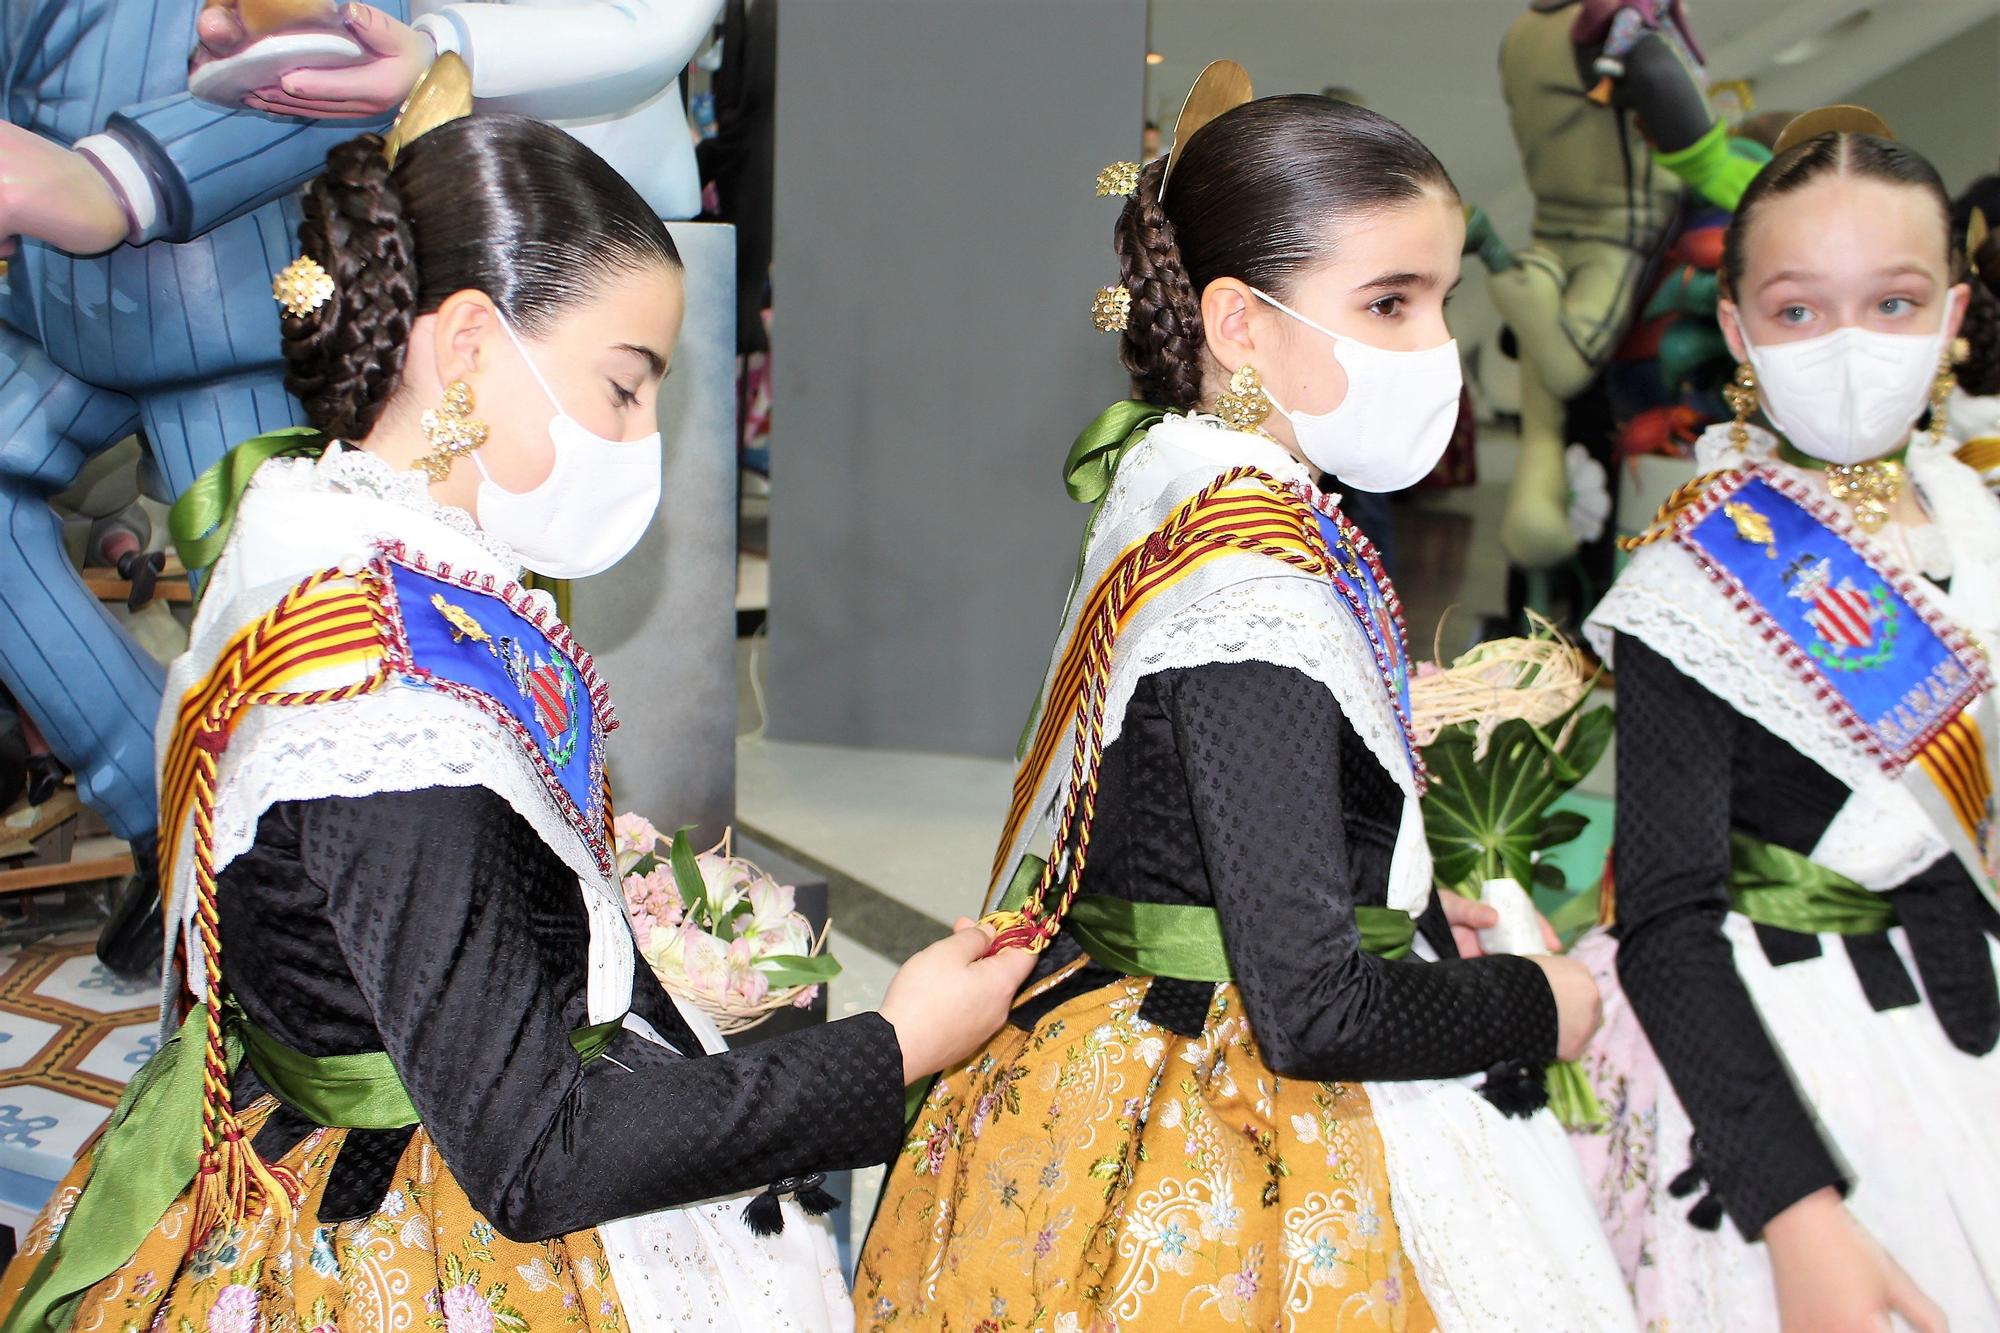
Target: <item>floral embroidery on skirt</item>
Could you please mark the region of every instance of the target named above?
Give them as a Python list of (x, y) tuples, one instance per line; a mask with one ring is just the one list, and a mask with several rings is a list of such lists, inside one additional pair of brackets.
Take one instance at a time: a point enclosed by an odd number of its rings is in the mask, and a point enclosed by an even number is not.
[(1219, 986), (1201, 1035), (1188, 1038), (1138, 1018), (1149, 980), (1126, 979), (1066, 1002), (1027, 1032), (1009, 1026), (969, 1063), (940, 1079), (922, 1107), (900, 1160), (894, 1165), (854, 1283), (857, 1320), (863, 1329), (1131, 1333), (1149, 1329), (1430, 1330), (1434, 1322), (1400, 1246), (1383, 1153), (1361, 1086), (1281, 1079), (1262, 1065), (1235, 987)]
[[(567, 1329), (593, 1333), (626, 1333), (628, 1326), (595, 1230), (541, 1242), (510, 1242), (476, 1211), (420, 1127), (402, 1155), (391, 1187), (374, 1216), (333, 1225), (313, 1221), (346, 1130), (316, 1130), (279, 1161), (299, 1173), (306, 1191), (296, 1226), (283, 1226), (268, 1212), (250, 1223), (218, 1227), (199, 1240), (189, 1237), (190, 1203), (186, 1195), (173, 1204), (130, 1261), (82, 1296), (72, 1327), (79, 1330), (162, 1330), (166, 1333), (328, 1333), (430, 1329), (448, 1333), (523, 1333)], [(60, 1231), (60, 1222), (88, 1171), (87, 1156), (60, 1187), (0, 1286), (0, 1309), (11, 1304), (27, 1275)], [(266, 1099), (245, 1114), (246, 1129), (253, 1134), (275, 1104)]]

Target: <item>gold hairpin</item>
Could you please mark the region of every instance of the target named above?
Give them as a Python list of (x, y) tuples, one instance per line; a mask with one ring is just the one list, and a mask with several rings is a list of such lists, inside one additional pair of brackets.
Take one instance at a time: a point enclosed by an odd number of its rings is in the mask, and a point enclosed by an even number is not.
[(458, 54), (447, 52), (436, 59), (408, 96), (384, 140), (384, 155), (392, 166), (403, 149), (427, 132), (453, 120), (469, 115), (473, 105), (472, 77), (468, 68)]
[(1102, 288), (1096, 293), (1092, 307), (1092, 321), (1096, 328), (1103, 332), (1122, 332), (1128, 327), (1131, 307), (1131, 292), (1122, 283)]
[(300, 255), (274, 277), (272, 291), (274, 299), (293, 317), (302, 317), (324, 305), (335, 293), (335, 283), (325, 269), (310, 256)]
[(1792, 119), (1779, 136), (1773, 147), (1773, 156), (1780, 156), (1794, 147), (1811, 139), (1830, 134), (1857, 133), (1892, 140), (1896, 137), (1887, 122), (1876, 113), (1860, 106), (1840, 104), (1807, 111)]
[(1120, 161), (1108, 165), (1098, 173), (1095, 184), (1096, 197), (1116, 197), (1129, 196), (1136, 193), (1140, 164), (1130, 161)]

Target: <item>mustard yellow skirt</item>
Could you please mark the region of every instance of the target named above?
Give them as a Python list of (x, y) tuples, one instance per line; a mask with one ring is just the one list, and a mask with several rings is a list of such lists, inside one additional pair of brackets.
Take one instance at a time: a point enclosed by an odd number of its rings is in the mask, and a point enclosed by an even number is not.
[[(280, 1224), (269, 1211), (248, 1225), (213, 1228), (207, 1237), (190, 1237), (191, 1204), (186, 1195), (172, 1206), (129, 1262), (84, 1295), (71, 1328), (78, 1330), (204, 1330), (208, 1333), (384, 1333), (430, 1329), (451, 1333), (523, 1333), (566, 1329), (622, 1333), (628, 1328), (595, 1230), (545, 1242), (509, 1242), (478, 1214), (419, 1127), (399, 1163), (393, 1188), (370, 1218), (330, 1225), (313, 1222), (345, 1130), (316, 1130), (279, 1161), (299, 1174), (306, 1190), (296, 1225)], [(87, 1154), (58, 1189), (0, 1283), (0, 1311), (11, 1308), (27, 1278), (54, 1241), (88, 1172)], [(246, 1127), (253, 1135), (275, 1104), (267, 1098), (244, 1114)]]
[[(1429, 1330), (1436, 1326), (1398, 1240), (1381, 1143), (1361, 1085), (1283, 1080), (1263, 1066), (1235, 987), (1221, 986), (1199, 1037), (1183, 1036), (1138, 1019), (1150, 980), (1129, 979), (1076, 998), (1051, 1011), (1029, 1033), (1008, 1026), (974, 1059), (937, 1081), (891, 1171), (853, 1286), (860, 1329), (970, 1333), (1044, 1329), (1057, 1333), (1140, 1333), (1144, 1330)], [(1036, 989), (1061, 984), (1065, 970)]]

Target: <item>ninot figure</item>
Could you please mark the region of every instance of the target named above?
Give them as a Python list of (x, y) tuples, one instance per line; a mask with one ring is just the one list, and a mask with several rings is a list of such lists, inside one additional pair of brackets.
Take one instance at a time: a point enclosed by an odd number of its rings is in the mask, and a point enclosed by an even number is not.
[(510, 1), (503, 3), (444, 3), (415, 0), (407, 24), (401, 7), (347, 3), (336, 8), (327, 0), (208, 0), (199, 19), (200, 46), (192, 62), (189, 84), (198, 95), (287, 116), (353, 120), (395, 111), (439, 54), (457, 53), (470, 67), (478, 110), (527, 114), (562, 127), (623, 173), (662, 219), (689, 219), (701, 209), (699, 181), (678, 78), (715, 22), (722, 0)]
[(0, 675), (77, 778), (80, 794), (149, 865), (156, 819), (152, 730), (163, 678), (160, 669), (106, 614), (70, 565), (48, 497), (67, 487), (92, 457), (142, 430), (166, 490), (176, 496), (235, 441), (302, 420), (284, 389), (277, 310), (270, 298), (271, 275), (288, 259), (300, 215), (292, 192), (357, 125), (322, 124), (222, 108), (194, 100), (184, 87), (198, 0), (30, 0), (9, 6), (0, 41), (9, 92), (6, 124), (0, 124), (0, 234), (15, 249), (0, 304)]

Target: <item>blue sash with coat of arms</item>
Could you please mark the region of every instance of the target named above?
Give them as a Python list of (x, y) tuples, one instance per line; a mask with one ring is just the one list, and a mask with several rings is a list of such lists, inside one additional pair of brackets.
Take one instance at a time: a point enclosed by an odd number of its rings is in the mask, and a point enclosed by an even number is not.
[(1992, 684), (1983, 653), (1971, 639), (1927, 604), (1916, 583), (1855, 542), (1851, 525), (1783, 475), (1754, 466), (1723, 477), (1680, 516), (1675, 536), (1762, 629), (1773, 652), (1810, 685), (1837, 725), (1875, 760), (1887, 777), (1906, 784), (1983, 887), (1994, 893), (2000, 839), (1996, 839), (1991, 726), (1982, 726), (1980, 715)]
[(466, 701), (495, 719), (518, 740), (564, 816), (581, 835), (606, 873), (611, 869), (604, 762), (605, 736), (617, 723), (591, 661), (551, 614), (536, 607), (525, 591), (513, 585), (491, 586), (491, 580), (454, 578), (450, 570), (419, 567), (388, 554), (379, 562), (395, 607), (388, 631), (391, 666), (403, 677)]

